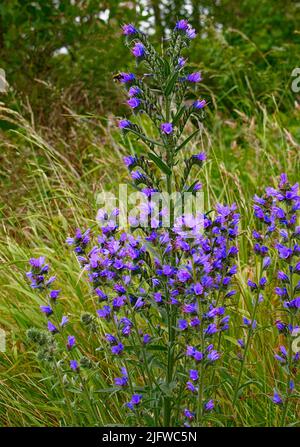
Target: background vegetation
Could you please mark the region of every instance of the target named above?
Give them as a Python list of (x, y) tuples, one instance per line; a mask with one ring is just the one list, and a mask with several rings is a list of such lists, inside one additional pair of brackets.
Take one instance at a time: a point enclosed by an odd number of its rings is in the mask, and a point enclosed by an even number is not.
[[(199, 150), (207, 151), (209, 160), (202, 176), (207, 206), (217, 201), (237, 202), (242, 214), (241, 230), (246, 235), (240, 248), (240, 291), (236, 306), (245, 313), (251, 304), (249, 295), (242, 283), (251, 255), (248, 227), (252, 220), (251, 199), (255, 192), (260, 193), (265, 185), (273, 184), (278, 173), (287, 172), (291, 181), (299, 180), (300, 116), (300, 95), (291, 90), (292, 72), (300, 63), (300, 2), (288, 0), (212, 0), (194, 1), (141, 0), (131, 1), (3, 0), (0, 5), (0, 68), (5, 69), (10, 91), (0, 96), (1, 169), (0, 174), (0, 325), (7, 333), (7, 351), (0, 354), (0, 425), (53, 425), (90, 424), (79, 403), (76, 415), (66, 410), (58, 384), (52, 383), (36, 360), (35, 354), (28, 351), (25, 333), (32, 325), (44, 326), (35, 296), (27, 287), (22, 273), (30, 256), (46, 255), (56, 270), (63, 289), (65, 309), (77, 323), (80, 334), (80, 312), (93, 308), (86, 283), (79, 280), (79, 270), (63, 241), (76, 226), (87, 227), (94, 220), (97, 208), (96, 195), (103, 189), (115, 188), (127, 176), (120, 159), (128, 151), (115, 129), (116, 116), (129, 114), (122, 95), (113, 83), (113, 75), (119, 69), (134, 69), (129, 53), (122, 41), (120, 26), (130, 21), (151, 33), (157, 32), (161, 42), (168, 37), (168, 31), (179, 17), (188, 16), (200, 35), (194, 42), (190, 60), (203, 74), (203, 95), (209, 102), (203, 131), (197, 143)], [(260, 361), (265, 351), (271, 352), (277, 342), (266, 330), (261, 337), (256, 337), (245, 382), (249, 382), (243, 398), (228, 420), (221, 413), (214, 423), (222, 425), (271, 425), (277, 422), (276, 410), (268, 397), (274, 385), (275, 368), (272, 354), (264, 364)], [(104, 423), (118, 423), (122, 418), (122, 409), (115, 398), (102, 416)], [(273, 316), (272, 296), (261, 307), (260, 322), (267, 325)], [(230, 386), (227, 394), (219, 395), (220, 409), (230, 406)], [(111, 365), (100, 362), (101, 377), (112, 377)], [(97, 341), (87, 339), (82, 332), (81, 347), (93, 346), (96, 358)], [(298, 424), (300, 419), (295, 416), (291, 423)], [(227, 379), (230, 384), (230, 368)], [(105, 384), (99, 383), (99, 391)]]

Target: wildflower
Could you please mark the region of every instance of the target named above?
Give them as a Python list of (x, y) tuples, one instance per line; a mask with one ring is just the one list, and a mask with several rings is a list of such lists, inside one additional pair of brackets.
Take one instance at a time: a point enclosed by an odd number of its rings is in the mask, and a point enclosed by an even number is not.
[(67, 316), (63, 316), (60, 324), (61, 327), (64, 327), (68, 322), (69, 321)]
[(54, 324), (50, 321), (48, 321), (47, 325), (49, 332), (52, 332), (50, 333), (54, 334), (58, 332), (58, 330)]
[(187, 390), (193, 393), (196, 393), (198, 388), (194, 386), (195, 385), (191, 382), (189, 380), (186, 384), (186, 386)]
[(70, 350), (75, 346), (76, 342), (76, 340), (74, 336), (70, 336), (70, 335), (68, 336), (67, 349)]
[(78, 362), (75, 360), (71, 360), (70, 363), (70, 368), (75, 371), (78, 371), (79, 369)]
[(175, 29), (181, 31), (186, 31), (188, 29), (189, 25), (187, 20), (183, 19), (179, 20), (176, 24)]
[(182, 331), (187, 329), (188, 327), (188, 323), (187, 321), (183, 319), (179, 319), (178, 322), (178, 328)]
[(125, 24), (122, 26), (123, 34), (129, 36), (139, 33), (138, 32), (138, 30), (131, 24)]
[(215, 350), (211, 350), (208, 354), (207, 357), (207, 359), (209, 362), (213, 362), (219, 359), (220, 358), (220, 354)]
[(145, 53), (145, 48), (143, 44), (139, 42), (137, 42), (134, 46), (132, 50), (132, 54), (137, 58), (141, 58), (144, 57)]
[(124, 349), (124, 345), (121, 343), (116, 344), (118, 345), (112, 346), (111, 350), (112, 354), (116, 355), (120, 355), (123, 351)]
[(52, 314), (53, 312), (52, 308), (49, 306), (42, 306), (44, 305), (40, 306), (41, 311), (47, 315), (48, 316)]
[(135, 75), (132, 73), (128, 73), (122, 72), (120, 75), (120, 82), (123, 83), (132, 83), (135, 79)]
[(192, 83), (197, 83), (201, 81), (202, 80), (201, 73), (200, 72), (196, 72), (189, 74), (186, 79), (188, 80), (187, 81), (191, 82)]
[(122, 129), (127, 129), (131, 127), (132, 123), (128, 120), (124, 119), (125, 120), (120, 120), (118, 124), (119, 128)]
[(133, 97), (131, 98), (127, 101), (127, 103), (130, 107), (134, 109), (139, 107), (141, 103), (141, 100), (139, 98)]
[(107, 319), (109, 318), (111, 314), (111, 310), (110, 306), (105, 305), (102, 309), (97, 310), (97, 313), (100, 318)]
[(150, 343), (151, 339), (151, 336), (149, 334), (145, 334), (143, 337), (143, 344), (147, 344)]
[(193, 420), (195, 417), (195, 413), (190, 411), (191, 410), (185, 409), (184, 412), (184, 416), (188, 418), (189, 420)]
[(197, 381), (199, 376), (198, 375), (198, 371), (196, 370), (190, 370), (189, 372), (189, 376), (191, 380), (196, 381)]
[(277, 405), (281, 405), (283, 403), (282, 399), (278, 393), (278, 391), (277, 393), (274, 389), (274, 395), (273, 393), (272, 401)]
[(130, 402), (129, 402), (125, 405), (132, 410), (134, 410), (134, 407), (140, 404), (142, 397), (142, 395), (140, 394), (133, 394), (133, 395)]
[(170, 123), (162, 123), (160, 127), (163, 133), (167, 134), (168, 135), (172, 134), (173, 132), (173, 125)]
[(205, 403), (204, 407), (205, 411), (212, 411), (214, 408), (214, 402), (213, 400), (209, 400), (209, 401)]
[[(207, 104), (205, 100), (205, 99), (201, 100), (196, 100), (193, 104), (193, 108), (197, 109), (201, 109), (204, 108)], [(197, 81), (192, 81), (195, 82), (199, 82)]]
[(178, 67), (181, 68), (185, 65), (186, 61), (187, 60), (183, 57), (179, 57), (178, 60)]
[(196, 30), (190, 26), (189, 25), (186, 31), (186, 36), (190, 39), (192, 40), (193, 39), (196, 37)]
[(51, 290), (49, 294), (50, 298), (51, 299), (56, 300), (58, 297), (61, 291), (62, 290)]

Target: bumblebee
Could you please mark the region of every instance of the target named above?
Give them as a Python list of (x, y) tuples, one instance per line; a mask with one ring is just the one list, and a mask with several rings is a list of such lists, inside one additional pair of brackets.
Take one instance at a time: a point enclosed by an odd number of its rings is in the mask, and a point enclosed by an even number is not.
[(122, 73), (118, 73), (114, 75), (113, 78), (114, 81), (121, 81), (121, 80), (123, 77)]

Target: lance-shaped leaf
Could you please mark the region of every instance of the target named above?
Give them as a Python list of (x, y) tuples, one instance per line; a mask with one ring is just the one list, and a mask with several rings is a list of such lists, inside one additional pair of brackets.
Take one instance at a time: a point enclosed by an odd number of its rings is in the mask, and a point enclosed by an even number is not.
[(199, 129), (198, 129), (194, 132), (188, 137), (184, 140), (182, 144), (181, 144), (175, 149), (175, 153), (177, 153), (187, 145), (191, 139), (201, 130)]
[(162, 159), (158, 157), (154, 154), (151, 152), (148, 153), (150, 159), (159, 167), (159, 169), (167, 175), (171, 175), (172, 173), (171, 169), (169, 167)]

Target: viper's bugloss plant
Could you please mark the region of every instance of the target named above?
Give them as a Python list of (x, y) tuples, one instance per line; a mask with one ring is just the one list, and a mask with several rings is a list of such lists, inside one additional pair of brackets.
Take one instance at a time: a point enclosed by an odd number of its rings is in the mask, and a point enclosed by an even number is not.
[[(29, 330), (29, 338), (42, 347), (40, 360), (49, 361), (49, 352), (53, 353), (52, 364), (64, 378), (63, 386), (70, 383), (86, 396), (86, 404), (92, 412), (97, 395), (93, 392), (93, 373), (82, 374), (82, 369), (97, 370), (97, 363), (106, 359), (115, 375), (108, 374), (103, 380), (111, 380), (106, 391), (126, 408), (126, 419), (119, 422), (134, 425), (179, 426), (199, 426), (211, 424), (211, 414), (219, 412), (218, 391), (225, 352), (231, 321), (231, 310), (235, 309), (238, 289), (236, 280), (240, 215), (235, 204), (216, 203), (212, 210), (191, 213), (183, 206), (181, 214), (176, 214), (178, 202), (187, 192), (195, 196), (202, 188), (197, 170), (202, 168), (206, 160), (206, 153), (195, 150), (191, 153), (189, 145), (201, 129), (199, 125), (209, 102), (197, 93), (202, 77), (200, 72), (189, 69), (185, 51), (197, 34), (186, 20), (179, 20), (169, 38), (162, 54), (158, 53), (144, 33), (131, 24), (122, 26), (126, 42), (136, 60), (148, 72), (141, 76), (131, 73), (122, 72), (114, 77), (125, 89), (133, 117), (119, 120), (118, 126), (124, 141), (131, 141), (130, 148), (138, 144), (139, 149), (124, 157), (124, 163), (130, 173), (132, 185), (145, 199), (137, 216), (131, 216), (127, 229), (118, 225), (119, 207), (111, 211), (99, 210), (97, 220), (100, 227), (99, 233), (78, 230), (65, 241), (72, 248), (90, 288), (96, 312), (82, 314), (81, 325), (90, 337), (95, 337), (100, 343), (96, 358), (83, 355), (73, 331), (69, 331), (69, 317), (63, 314), (59, 301), (60, 289), (51, 289), (56, 277), (49, 277), (49, 268), (43, 257), (30, 260), (31, 270), (27, 275), (33, 288), (44, 298), (40, 310), (45, 316), (46, 331)], [(294, 370), (300, 354), (292, 354), (292, 333), (295, 329), (300, 298), (295, 295), (300, 288), (295, 279), (299, 272), (299, 228), (296, 224), (299, 201), (296, 185), (291, 187), (283, 174), (278, 191), (268, 187), (265, 198), (255, 198), (255, 215), (264, 227), (254, 231), (254, 252), (259, 259), (257, 278), (247, 281), (253, 298), (252, 316), (242, 318), (242, 330), (246, 336), (233, 340), (240, 349), (239, 358), (240, 366), (232, 395), (233, 406), (237, 403), (252, 339), (257, 329), (256, 315), (267, 283), (266, 273), (273, 260), (270, 250), (277, 251), (279, 271), (276, 292), (282, 299), (283, 318), (275, 324), (287, 340), (275, 357), (285, 370), (287, 384), (274, 394), (273, 402), (283, 407), (282, 421), (284, 425), (290, 399), (294, 394), (296, 374)], [(166, 194), (169, 200), (162, 200), (155, 212), (157, 194)], [(185, 132), (189, 122), (196, 127), (188, 136)], [(65, 395), (71, 409), (70, 396)]]

